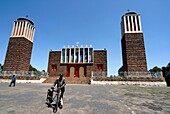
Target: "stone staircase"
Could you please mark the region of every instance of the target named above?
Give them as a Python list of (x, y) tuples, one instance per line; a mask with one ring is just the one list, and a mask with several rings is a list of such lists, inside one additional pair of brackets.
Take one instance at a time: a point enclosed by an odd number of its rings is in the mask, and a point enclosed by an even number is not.
[(49, 77), (42, 83), (54, 83), (57, 78), (58, 77)]
[[(76, 77), (65, 77), (66, 83), (67, 84), (88, 84), (90, 79), (90, 77), (78, 77), (80, 78)], [(42, 83), (54, 83), (54, 81), (58, 78), (56, 77), (49, 77)]]

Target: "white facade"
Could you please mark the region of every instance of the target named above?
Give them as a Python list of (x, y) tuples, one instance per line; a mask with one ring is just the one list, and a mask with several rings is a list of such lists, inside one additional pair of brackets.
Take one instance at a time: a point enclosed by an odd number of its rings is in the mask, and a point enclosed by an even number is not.
[(140, 15), (133, 12), (131, 13), (126, 13), (126, 14), (122, 16), (121, 27), (122, 37), (124, 34), (125, 33), (142, 33), (142, 29), (141, 24)]
[(22, 19), (20, 19), (16, 21), (14, 21), (13, 29), (12, 30), (11, 37), (23, 37), (27, 39), (32, 42), (33, 42), (34, 35), (35, 29), (34, 25), (29, 21), (27, 20), (29, 19), (24, 19), (24, 17), (22, 21)]
[(94, 54), (93, 49), (92, 47), (85, 47), (87, 48), (80, 47), (76, 47), (74, 48), (62, 48), (61, 55), (61, 63), (93, 63)]

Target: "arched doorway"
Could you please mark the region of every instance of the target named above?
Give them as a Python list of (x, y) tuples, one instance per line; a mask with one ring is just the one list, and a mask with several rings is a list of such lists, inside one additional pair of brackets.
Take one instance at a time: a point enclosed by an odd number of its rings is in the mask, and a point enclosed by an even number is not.
[(75, 69), (76, 68), (72, 67), (70, 69), (70, 77), (74, 77), (75, 73)]
[(84, 67), (80, 67), (79, 70), (79, 77), (84, 77)]

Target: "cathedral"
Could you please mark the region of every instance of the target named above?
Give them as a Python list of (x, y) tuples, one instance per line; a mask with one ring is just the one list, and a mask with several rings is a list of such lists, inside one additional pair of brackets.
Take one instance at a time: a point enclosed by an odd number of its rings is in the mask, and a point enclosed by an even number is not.
[[(77, 78), (80, 77), (91, 77), (92, 72), (105, 72), (104, 76), (107, 76), (107, 50), (105, 49), (101, 50), (97, 50), (91, 46), (80, 46), (77, 44), (76, 46), (68, 47), (64, 47), (57, 51), (52, 50), (49, 52), (48, 65), (48, 69), (47, 69), (49, 76), (59, 76), (60, 73), (64, 74), (64, 76)], [(121, 21), (121, 35), (122, 55), (123, 67), (124, 71), (129, 72), (147, 72), (147, 64), (145, 51), (144, 40), (141, 23), (140, 15), (134, 12), (128, 12), (122, 16)], [(7, 50), (3, 71), (28, 71), (29, 69), (30, 62), (33, 44), (34, 35), (35, 29), (33, 22), (27, 18), (18, 18), (14, 23)]]

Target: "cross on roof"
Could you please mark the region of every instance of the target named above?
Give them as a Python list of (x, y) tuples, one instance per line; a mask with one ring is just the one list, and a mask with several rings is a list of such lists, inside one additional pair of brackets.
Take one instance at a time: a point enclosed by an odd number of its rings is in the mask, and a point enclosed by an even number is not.
[(80, 42), (76, 42), (76, 47), (78, 47), (79, 43)]

